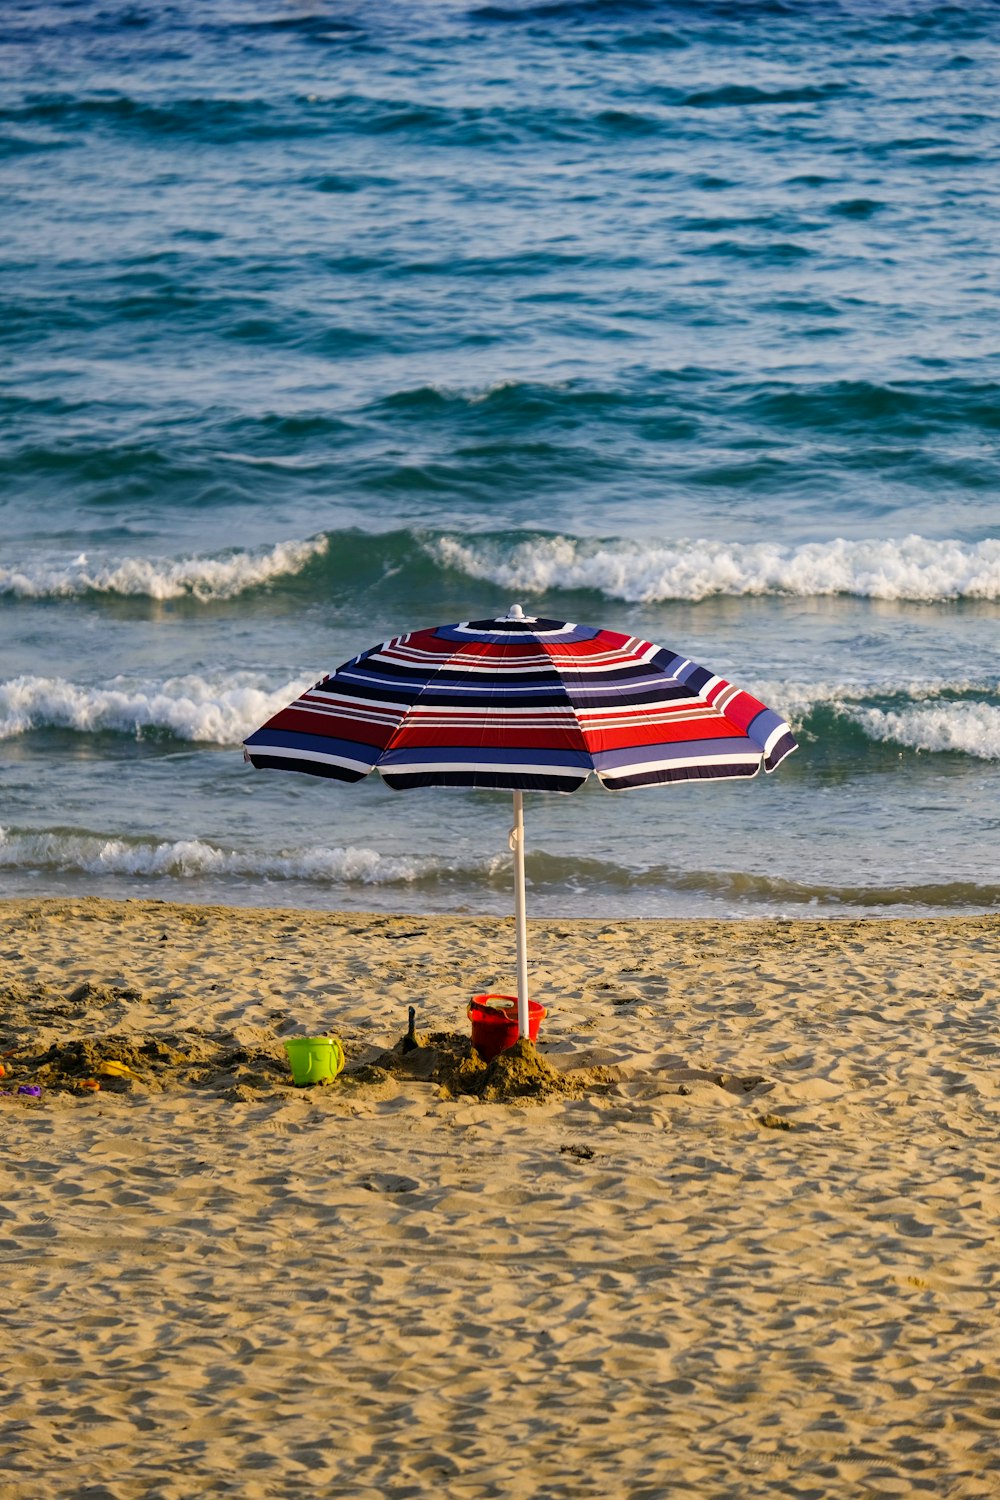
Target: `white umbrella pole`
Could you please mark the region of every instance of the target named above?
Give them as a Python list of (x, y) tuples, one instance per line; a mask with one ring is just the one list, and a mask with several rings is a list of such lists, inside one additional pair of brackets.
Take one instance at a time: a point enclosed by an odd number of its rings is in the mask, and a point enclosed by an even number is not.
[(513, 791), (514, 825), (511, 831), (510, 843), (515, 857), (515, 905), (517, 968), (518, 1023), (519, 1037), (527, 1037), (529, 1033), (528, 979), (527, 958), (524, 828), (523, 821), (523, 795), (521, 791)]

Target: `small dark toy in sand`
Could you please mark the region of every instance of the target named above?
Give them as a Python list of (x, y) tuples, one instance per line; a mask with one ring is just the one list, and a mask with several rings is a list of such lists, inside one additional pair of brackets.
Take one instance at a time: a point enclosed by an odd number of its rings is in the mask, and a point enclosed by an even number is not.
[(408, 1009), (408, 1029), (406, 1034), (399, 1043), (400, 1050), (404, 1053), (416, 1050), (420, 1044), (417, 1039), (415, 1030), (416, 1012), (415, 1007), (411, 1005)]

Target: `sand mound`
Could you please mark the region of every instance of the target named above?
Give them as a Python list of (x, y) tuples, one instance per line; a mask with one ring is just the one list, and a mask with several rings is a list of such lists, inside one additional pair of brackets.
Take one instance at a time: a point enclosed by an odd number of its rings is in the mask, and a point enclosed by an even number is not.
[(47, 1091), (84, 1092), (97, 1084), (102, 1092), (123, 1093), (146, 1090), (159, 1091), (178, 1088), (205, 1088), (230, 1089), (235, 1085), (272, 1088), (290, 1081), (283, 1055), (263, 1049), (246, 1047), (226, 1033), (210, 1036), (191, 1034), (158, 1035), (130, 1033), (67, 1038), (42, 1049), (26, 1044), (5, 1053), (5, 1082), (15, 1087), (23, 1084), (40, 1085)]
[[(391, 1049), (382, 1053), (370, 1067), (396, 1077), (409, 1077), (438, 1084), (444, 1097), (471, 1096), (487, 1102), (508, 1102), (515, 1099), (543, 1099), (555, 1096), (579, 1096), (583, 1090), (582, 1077), (565, 1077), (550, 1066), (538, 1053), (533, 1043), (525, 1037), (487, 1063), (476, 1052), (469, 1037), (457, 1032), (439, 1032), (417, 1038), (417, 1047), (406, 1046), (407, 1038), (403, 1038)], [(360, 1069), (348, 1070), (348, 1077), (356, 1077), (365, 1071)]]
[[(5, 1053), (5, 1086), (40, 1085), (44, 1091), (82, 1093), (96, 1090), (113, 1093), (158, 1092), (181, 1089), (212, 1090), (244, 1099), (294, 1086), (281, 1040), (275, 1035), (264, 1037), (259, 1045), (247, 1045), (229, 1033), (184, 1032), (167, 1034), (130, 1031), (66, 1036), (46, 1046), (39, 1040), (23, 1042)], [(341, 1081), (354, 1088), (377, 1087), (392, 1079), (436, 1083), (443, 1098), (468, 1096), (495, 1103), (579, 1096), (583, 1090), (583, 1072), (567, 1078), (552, 1068), (526, 1038), (487, 1064), (473, 1048), (468, 1036), (455, 1032), (436, 1032), (427, 1036), (405, 1037), (371, 1061), (349, 1062)]]

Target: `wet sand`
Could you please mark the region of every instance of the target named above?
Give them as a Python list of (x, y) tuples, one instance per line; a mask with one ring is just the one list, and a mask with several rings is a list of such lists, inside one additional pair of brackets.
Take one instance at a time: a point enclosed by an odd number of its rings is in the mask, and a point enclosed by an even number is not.
[[(401, 1497), (440, 1494), (474, 1500), (550, 1497), (1000, 1495), (1000, 1335), (997, 1314), (1000, 920), (669, 922), (536, 921), (530, 924), (533, 995), (549, 1008), (538, 1050), (568, 1086), (497, 1104), (441, 1086), (433, 1074), (377, 1067), (416, 1005), (418, 1031), (468, 1033), (464, 1006), (475, 991), (514, 989), (511, 921), (302, 913), (91, 900), (0, 903), (0, 1041), (11, 1091), (35, 1079), (42, 1094), (0, 1096), (4, 1140), (0, 1243), (8, 1309), (0, 1355), (0, 1497), (189, 1500), (192, 1495)], [(349, 1071), (328, 1087), (292, 1088), (282, 1038), (329, 1029), (344, 1039)], [(97, 1075), (98, 1091), (42, 1062), (86, 1042), (86, 1063), (128, 1045), (136, 1078)]]

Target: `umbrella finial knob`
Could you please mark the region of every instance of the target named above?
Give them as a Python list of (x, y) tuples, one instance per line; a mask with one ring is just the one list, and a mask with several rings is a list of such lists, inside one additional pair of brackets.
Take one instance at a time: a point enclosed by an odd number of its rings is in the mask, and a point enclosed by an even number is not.
[(514, 620), (523, 620), (525, 617), (523, 607), (516, 603), (510, 606), (506, 619)]

